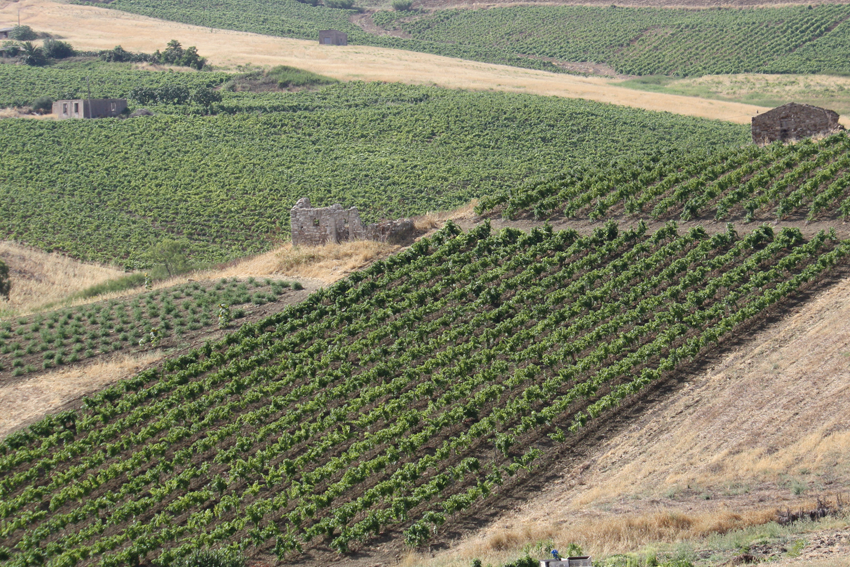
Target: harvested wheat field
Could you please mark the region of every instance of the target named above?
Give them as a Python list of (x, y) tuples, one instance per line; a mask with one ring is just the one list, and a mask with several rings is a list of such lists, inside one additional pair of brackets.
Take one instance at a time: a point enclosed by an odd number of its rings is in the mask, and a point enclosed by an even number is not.
[(0, 20), (13, 21), (20, 7), (22, 23), (70, 42), (76, 48), (93, 50), (110, 49), (119, 44), (131, 51), (153, 52), (173, 38), (185, 45), (194, 45), (214, 65), (231, 67), (242, 64), (295, 66), (342, 80), (402, 82), (414, 84), (434, 84), (442, 87), (478, 90), (496, 90), (585, 99), (657, 111), (667, 111), (685, 115), (749, 124), (751, 117), (766, 109), (750, 105), (638, 91), (613, 85), (607, 78), (581, 77), (469, 61), (413, 52), (364, 46), (333, 47), (321, 46), (316, 42), (213, 29), (159, 20), (97, 7), (62, 4), (41, 0), (23, 0), (0, 8)]

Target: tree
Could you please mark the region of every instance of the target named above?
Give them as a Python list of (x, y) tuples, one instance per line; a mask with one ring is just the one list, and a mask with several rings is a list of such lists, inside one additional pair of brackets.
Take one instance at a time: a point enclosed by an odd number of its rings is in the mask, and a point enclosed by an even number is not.
[(31, 41), (37, 39), (37, 35), (31, 27), (26, 25), (19, 25), (14, 27), (9, 33), (9, 38), (20, 41)]
[(31, 66), (42, 66), (46, 64), (47, 60), (42, 49), (27, 41), (27, 42), (22, 43), (22, 59), (25, 64)]
[(395, 11), (407, 11), (411, 9), (412, 4), (412, 0), (392, 0), (392, 6)]
[(171, 239), (165, 239), (153, 246), (147, 253), (148, 258), (152, 263), (163, 267), (169, 277), (188, 271), (191, 267), (189, 256), (189, 252), (191, 244), (186, 238), (177, 240)]
[(191, 67), (200, 70), (206, 65), (206, 59), (199, 56), (196, 47), (192, 46), (184, 50), (181, 45), (177, 40), (171, 40), (167, 45), (166, 49), (161, 53), (158, 50), (154, 55), (154, 59), (159, 62), (167, 64)]
[(11, 284), (8, 266), (0, 259), (0, 295), (8, 300), (11, 287)]
[(51, 39), (46, 39), (43, 43), (42, 50), (47, 57), (54, 59), (61, 59), (74, 56), (76, 53), (72, 46), (69, 43)]

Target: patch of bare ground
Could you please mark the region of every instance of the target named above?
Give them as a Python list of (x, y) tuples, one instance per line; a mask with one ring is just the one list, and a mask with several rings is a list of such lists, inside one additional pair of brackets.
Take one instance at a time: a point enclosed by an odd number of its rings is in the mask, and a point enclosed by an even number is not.
[(376, 35), (393, 36), (403, 38), (411, 38), (410, 34), (401, 30), (389, 30), (379, 27), (374, 21), (372, 15), (375, 11), (365, 11), (363, 12), (354, 14), (349, 18), (350, 22), (356, 25), (368, 33)]
[(522, 56), (532, 59), (542, 60), (550, 62), (556, 66), (566, 70), (571, 73), (597, 76), (613, 78), (623, 80), (635, 78), (632, 76), (621, 74), (608, 65), (589, 62), (572, 62), (564, 61), (549, 57), (537, 56)]
[(408, 51), (355, 45), (344, 47), (320, 45), (316, 42), (200, 27), (154, 19), (100, 7), (58, 3), (45, 0), (22, 0), (5, 6), (0, 5), (0, 20), (15, 21), (18, 7), (22, 7), (21, 23), (68, 41), (78, 49), (91, 50), (111, 49), (118, 44), (131, 51), (151, 52), (162, 47), (163, 38), (174, 38), (186, 45), (194, 45), (214, 65), (231, 68), (249, 63), (262, 66), (289, 65), (338, 79), (429, 84), (450, 88), (477, 90), (495, 90), (584, 99), (658, 111), (748, 124), (753, 116), (768, 109), (745, 104), (641, 91), (614, 85), (611, 78), (585, 77), (470, 61)]
[(9, 267), (12, 284), (9, 301), (0, 301), (0, 309), (20, 314), (29, 312), (50, 303), (60, 301), (79, 291), (110, 280), (119, 278), (124, 275), (123, 271), (109, 266), (81, 262), (60, 254), (45, 252), (7, 241), (0, 241), (0, 257)]

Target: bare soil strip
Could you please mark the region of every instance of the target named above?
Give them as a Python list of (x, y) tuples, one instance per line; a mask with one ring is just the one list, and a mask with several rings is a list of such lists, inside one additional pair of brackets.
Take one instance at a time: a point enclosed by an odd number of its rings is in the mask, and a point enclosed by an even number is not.
[(616, 86), (610, 80), (599, 77), (580, 77), (456, 59), (420, 53), (365, 46), (321, 46), (317, 42), (206, 28), (165, 21), (97, 7), (63, 4), (42, 0), (24, 0), (0, 8), (0, 21), (15, 21), (20, 7), (22, 23), (70, 42), (77, 48), (91, 50), (110, 49), (120, 44), (127, 50), (150, 52), (162, 48), (172, 37), (187, 46), (193, 45), (215, 65), (229, 67), (250, 63), (258, 65), (291, 65), (343, 80), (399, 82), (476, 90), (495, 90), (584, 99), (638, 108), (748, 124), (751, 118), (767, 108), (743, 104), (640, 91)]

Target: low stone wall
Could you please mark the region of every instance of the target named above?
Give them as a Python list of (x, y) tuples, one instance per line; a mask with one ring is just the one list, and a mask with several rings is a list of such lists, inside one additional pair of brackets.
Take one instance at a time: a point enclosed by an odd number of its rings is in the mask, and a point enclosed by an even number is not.
[(413, 237), (415, 229), (412, 219), (403, 219), (367, 225), (362, 224), (357, 207), (345, 209), (339, 204), (323, 208), (313, 208), (308, 198), (300, 198), (290, 212), (292, 240), (294, 246), (306, 245), (311, 246), (354, 240), (373, 240), (383, 242), (400, 243)]

